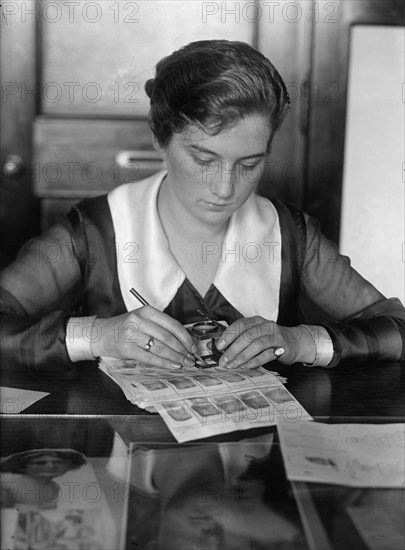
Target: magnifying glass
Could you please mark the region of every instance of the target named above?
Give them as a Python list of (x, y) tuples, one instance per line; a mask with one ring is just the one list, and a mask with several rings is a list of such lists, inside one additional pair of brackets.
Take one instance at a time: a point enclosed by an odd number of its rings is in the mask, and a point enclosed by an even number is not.
[(206, 336), (210, 337), (210, 335), (218, 330), (219, 326), (219, 324), (215, 321), (212, 320), (208, 321), (204, 321), (196, 323), (192, 326), (192, 330), (197, 336), (201, 337)]

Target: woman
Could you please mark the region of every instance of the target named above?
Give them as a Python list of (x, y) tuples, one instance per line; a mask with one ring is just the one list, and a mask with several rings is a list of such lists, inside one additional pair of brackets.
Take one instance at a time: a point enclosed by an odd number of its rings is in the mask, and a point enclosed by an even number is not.
[[(2, 460), (0, 464), (2, 475), (2, 483), (1, 506), (6, 507), (13, 507), (19, 505), (46, 507), (55, 507), (60, 497), (60, 487), (53, 479), (64, 475), (68, 470), (80, 468), (87, 461), (82, 453), (69, 449), (35, 449), (14, 454)], [(7, 473), (13, 476), (3, 475)]]
[[(273, 138), (288, 109), (289, 100), (285, 85), (271, 62), (245, 43), (217, 40), (192, 43), (157, 63), (155, 79), (147, 81), (145, 88), (151, 102), (150, 119), (155, 145), (163, 151), (167, 170), (140, 182), (120, 186), (107, 195), (80, 203), (60, 222), (25, 246), (16, 261), (4, 271), (2, 280), (3, 294), (4, 358), (18, 356), (27, 367), (39, 369), (52, 365), (67, 369), (82, 360), (105, 356), (139, 360), (148, 365), (176, 369), (194, 364), (195, 343), (182, 324), (207, 319), (225, 320), (230, 325), (216, 346), (224, 352), (219, 364), (231, 368), (253, 368), (277, 359), (284, 364), (299, 362), (313, 366), (333, 366), (345, 359), (400, 360), (404, 355), (405, 310), (397, 299), (387, 299), (351, 268), (349, 263), (321, 233), (314, 220), (292, 207), (254, 195), (254, 190), (261, 177)], [(60, 253), (57, 263), (48, 260), (46, 249), (56, 245)], [(140, 306), (129, 291), (133, 286), (150, 305)]]

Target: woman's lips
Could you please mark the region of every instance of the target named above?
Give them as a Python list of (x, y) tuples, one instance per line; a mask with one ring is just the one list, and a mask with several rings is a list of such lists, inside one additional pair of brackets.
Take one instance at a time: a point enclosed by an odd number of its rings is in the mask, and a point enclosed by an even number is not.
[(209, 208), (214, 209), (222, 210), (230, 206), (233, 203), (220, 203), (222, 204), (206, 201), (205, 200), (203, 201)]

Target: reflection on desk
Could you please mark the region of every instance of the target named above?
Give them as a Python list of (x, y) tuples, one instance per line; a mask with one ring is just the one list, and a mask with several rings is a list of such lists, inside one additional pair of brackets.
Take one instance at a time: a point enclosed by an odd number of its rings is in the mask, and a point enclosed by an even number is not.
[(279, 447), (273, 444), (274, 437), (272, 433), (236, 442), (229, 442), (170, 447), (166, 445), (144, 445), (134, 444), (131, 449), (130, 492), (128, 516), (132, 520), (128, 523), (126, 548), (190, 549), (194, 548), (235, 550), (258, 549), (306, 549), (307, 545), (294, 501), (285, 479)]
[[(213, 442), (182, 446), (170, 440), (163, 424), (162, 438), (158, 431), (146, 433), (140, 417), (71, 419), (10, 416), (3, 419), (2, 442), (2, 505), (2, 549), (27, 550), (32, 548), (114, 550), (122, 549), (219, 548), (227, 549), (266, 548), (307, 548), (297, 509), (283, 471), (281, 456), (272, 431), (243, 441)], [(58, 497), (47, 501), (40, 492), (27, 491), (26, 481), (31, 475), (30, 490), (34, 485), (33, 473), (24, 466), (18, 473), (9, 471), (16, 462), (15, 455), (24, 455), (47, 456), (63, 454), (61, 448), (67, 457), (75, 453), (85, 457), (85, 463), (76, 468), (66, 468), (51, 477), (59, 489)]]
[[(108, 416), (101, 418), (38, 417), (27, 415), (10, 415), (2, 419), (1, 444), (3, 458), (37, 449), (52, 456), (62, 449), (70, 449), (86, 458), (77, 468), (47, 474), (58, 488), (58, 498), (36, 500), (29, 486), (21, 484), (25, 476), (35, 477), (31, 469), (17, 473), (2, 472), (1, 485), (2, 549), (23, 550), (42, 548), (73, 550), (133, 550), (205, 549), (230, 550), (396, 550), (403, 547), (403, 510), (402, 490), (353, 489), (321, 484), (289, 483), (286, 478), (281, 454), (275, 429), (228, 434), (214, 440), (178, 445), (158, 416)], [(8, 458), (6, 471), (13, 461)]]
[(308, 484), (300, 482), (293, 482), (293, 488), (310, 546), (316, 550), (397, 550), (405, 548), (405, 536), (404, 521), (405, 504), (403, 498), (403, 489), (356, 489), (347, 487), (318, 484)]

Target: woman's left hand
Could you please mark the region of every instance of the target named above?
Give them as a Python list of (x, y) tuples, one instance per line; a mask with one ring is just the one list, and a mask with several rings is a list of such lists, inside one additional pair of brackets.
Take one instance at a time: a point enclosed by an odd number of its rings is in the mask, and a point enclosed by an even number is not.
[[(252, 369), (275, 360), (286, 365), (301, 362), (311, 364), (316, 358), (316, 346), (311, 334), (304, 327), (283, 327), (272, 321), (267, 320), (259, 316), (241, 319), (235, 322), (224, 331), (216, 345), (219, 351), (224, 351), (218, 366), (230, 368)], [(281, 348), (285, 351), (279, 357), (275, 352)]]

